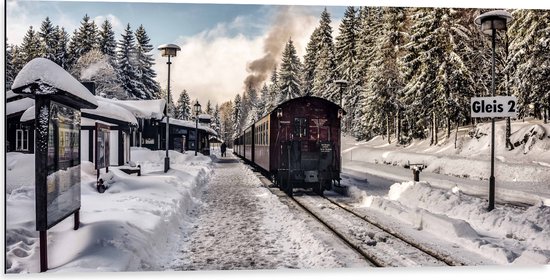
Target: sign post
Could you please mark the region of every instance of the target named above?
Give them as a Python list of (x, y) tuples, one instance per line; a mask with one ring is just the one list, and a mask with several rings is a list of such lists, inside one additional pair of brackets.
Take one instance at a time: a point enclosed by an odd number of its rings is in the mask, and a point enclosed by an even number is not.
[(513, 96), (495, 96), (493, 97), (477, 97), (471, 98), (470, 106), (471, 112), (471, 117), (488, 117), (492, 118), (491, 143), (491, 172), (489, 180), (489, 203), (488, 210), (490, 211), (494, 209), (495, 195), (495, 178), (494, 174), (495, 130), (494, 118), (499, 117), (508, 117), (517, 118), (517, 98)]
[(74, 214), (74, 230), (79, 228), (79, 211), (81, 206), (80, 141), (81, 108), (97, 108), (97, 102), (93, 96), (86, 88), (67, 72), (52, 61), (42, 58), (36, 58), (25, 65), (16, 77), (12, 86), (13, 92), (30, 97), (35, 99), (35, 126), (36, 130), (35, 167), (35, 176), (36, 228), (39, 232), (40, 252), (40, 272), (48, 270), (47, 249), (47, 230), (68, 217)]

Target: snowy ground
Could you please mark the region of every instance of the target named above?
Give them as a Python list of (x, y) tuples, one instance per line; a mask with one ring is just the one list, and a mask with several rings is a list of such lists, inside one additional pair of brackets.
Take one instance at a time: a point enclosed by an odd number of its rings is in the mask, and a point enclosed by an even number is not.
[[(95, 175), (92, 163), (82, 162), (82, 194), (81, 227), (76, 231), (72, 230), (72, 218), (67, 219), (48, 231), (49, 267), (51, 272), (132, 271), (229, 269), (322, 268), (361, 267), (361, 262), (319, 227), (264, 188), (249, 169), (236, 162), (221, 163), (201, 155), (170, 153), (172, 170), (163, 174), (164, 152), (133, 148), (131, 159), (142, 166), (143, 176), (128, 175), (112, 167), (109, 176), (103, 176), (110, 188), (102, 195), (95, 190)], [(351, 185), (349, 197), (339, 197), (356, 210), (374, 217), (380, 222), (415, 238), (420, 242), (430, 242), (443, 249), (456, 250), (476, 264), (506, 264), (537, 265), (550, 263), (550, 214), (548, 200), (549, 142), (548, 138), (537, 139), (530, 149), (520, 146), (511, 153), (497, 148), (498, 164), (506, 163), (507, 172), (499, 171), (497, 187), (506, 189), (507, 196), (497, 193), (497, 199), (533, 205), (525, 207), (499, 204), (493, 212), (486, 212), (486, 198), (483, 192), (488, 182), (475, 177), (486, 173), (481, 166), (476, 169), (476, 176), (463, 176), (469, 166), (488, 162), (487, 154), (476, 152), (485, 148), (487, 135), (469, 139), (463, 135), (461, 152), (453, 152), (452, 141), (433, 148), (421, 142), (405, 148), (385, 144), (379, 138), (367, 143), (345, 138), (344, 167), (348, 171), (346, 182)], [(6, 252), (8, 273), (38, 273), (38, 237), (34, 222), (34, 155), (8, 153), (6, 161)], [(411, 171), (399, 166), (412, 156), (429, 167), (421, 173), (421, 183), (410, 183)], [(452, 160), (461, 160), (462, 164), (446, 164)], [(515, 123), (516, 131), (525, 131), (523, 127)], [(549, 126), (539, 125), (547, 132)]]
[[(488, 125), (481, 125), (477, 132), (478, 138), (466, 136), (466, 129), (458, 136), (459, 148), (454, 149), (454, 136), (437, 146), (430, 146), (424, 142), (416, 142), (403, 148), (379, 138), (366, 142), (357, 142), (349, 138), (344, 138), (343, 168), (347, 174), (346, 183), (351, 186), (349, 204), (384, 223), (413, 235), (426, 235), (441, 239), (441, 246), (447, 242), (458, 245), (463, 249), (495, 264), (550, 264), (550, 179), (550, 140), (546, 131), (550, 131), (550, 125), (514, 122), (512, 139), (522, 139), (533, 126), (539, 133), (533, 137), (526, 137), (524, 142), (511, 152), (504, 149), (504, 140), (497, 140), (497, 155), (499, 160), (496, 164), (497, 192), (497, 202), (503, 202), (490, 212), (486, 211), (488, 182), (482, 179), (489, 174), (489, 156), (487, 147), (490, 137), (484, 132)], [(409, 163), (424, 163), (427, 167), (420, 175), (421, 183), (411, 183), (412, 171), (402, 167)], [(497, 132), (502, 132), (504, 123), (497, 123)], [(505, 203), (523, 204), (528, 206), (516, 207)]]

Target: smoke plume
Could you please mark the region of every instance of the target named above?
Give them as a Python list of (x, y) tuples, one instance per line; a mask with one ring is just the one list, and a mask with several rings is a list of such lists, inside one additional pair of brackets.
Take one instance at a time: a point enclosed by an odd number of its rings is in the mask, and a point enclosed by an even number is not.
[[(302, 36), (305, 30), (303, 29), (304, 25), (309, 26), (310, 21), (315, 20), (304, 14), (304, 12), (300, 7), (292, 6), (281, 6), (278, 10), (274, 21), (263, 44), (264, 56), (247, 64), (247, 72), (249, 73), (244, 82), (245, 89), (250, 88), (258, 89), (261, 85), (270, 75), (280, 58), (285, 45), (289, 39)], [(308, 24), (304, 24), (305, 20)]]

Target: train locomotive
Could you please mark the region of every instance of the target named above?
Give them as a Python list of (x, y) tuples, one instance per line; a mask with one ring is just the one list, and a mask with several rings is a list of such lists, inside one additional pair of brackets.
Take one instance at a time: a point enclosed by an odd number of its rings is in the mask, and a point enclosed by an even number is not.
[(311, 189), (322, 196), (324, 190), (330, 190), (334, 186), (340, 186), (341, 158), (340, 148), (341, 122), (342, 117), (345, 113), (341, 107), (328, 100), (311, 96), (306, 96), (292, 99), (280, 104), (269, 113), (247, 128), (233, 140), (233, 153), (258, 167), (268, 174), (277, 186), (291, 196), (294, 188), (302, 188)]

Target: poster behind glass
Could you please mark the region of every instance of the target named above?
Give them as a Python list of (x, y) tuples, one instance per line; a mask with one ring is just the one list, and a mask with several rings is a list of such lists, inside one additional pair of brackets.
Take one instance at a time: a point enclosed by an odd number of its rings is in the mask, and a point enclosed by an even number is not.
[(80, 199), (81, 195), (80, 176), (80, 111), (55, 102), (51, 102), (50, 111), (48, 141), (47, 180), (47, 228), (49, 228), (57, 223), (80, 208), (81, 203)]

